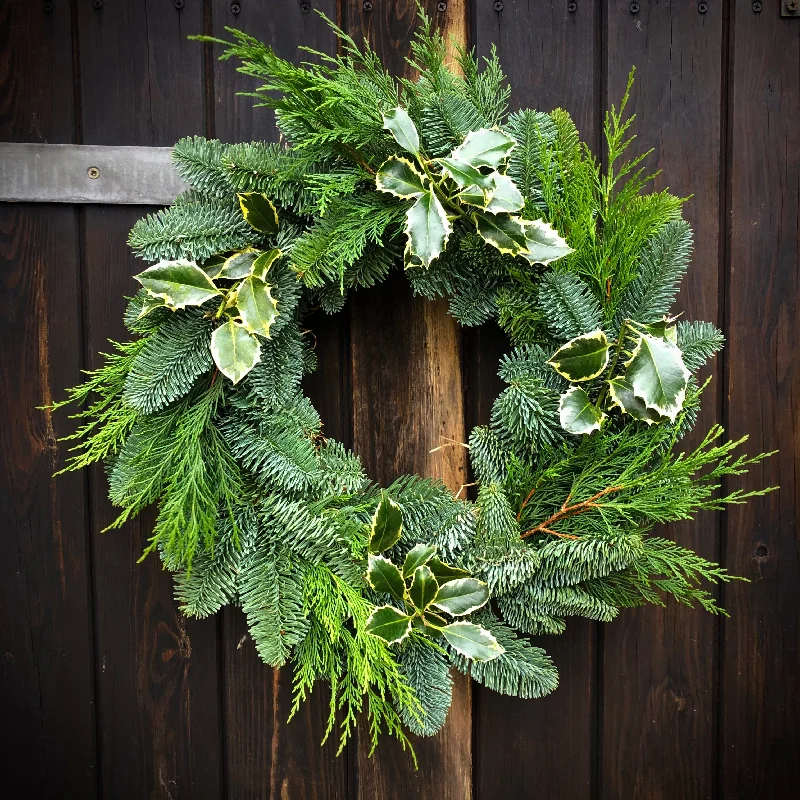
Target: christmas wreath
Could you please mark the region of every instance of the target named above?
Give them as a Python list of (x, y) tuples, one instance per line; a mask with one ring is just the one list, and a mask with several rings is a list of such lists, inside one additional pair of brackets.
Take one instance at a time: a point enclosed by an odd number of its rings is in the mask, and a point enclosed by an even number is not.
[[(694, 374), (723, 343), (721, 332), (707, 322), (677, 321), (668, 315), (691, 254), (692, 232), (680, 215), (684, 199), (648, 189), (642, 154), (631, 159), (627, 94), (605, 117), (606, 166), (597, 163), (566, 111), (505, 113), (509, 91), (495, 53), (482, 64), (469, 52), (458, 51), (457, 70), (447, 68), (445, 42), (423, 15), (411, 49), (416, 81), (391, 78), (368, 46), (360, 48), (339, 29), (340, 56), (313, 53), (314, 62), (296, 66), (235, 29), (223, 57), (241, 58), (241, 71), (261, 81), (254, 95), (274, 110), (284, 143), (225, 144), (195, 136), (176, 143), (174, 164), (192, 188), (167, 208), (137, 222), (129, 244), (148, 263), (124, 316), (133, 341), (118, 344), (65, 402), (85, 403), (69, 470), (105, 461), (112, 502), (122, 509), (113, 529), (155, 502), (160, 511), (148, 546), (175, 575), (176, 595), (185, 614), (205, 618), (231, 602), (242, 607), (260, 658), (274, 667), (293, 664), (294, 713), (319, 679), (331, 684), (329, 733), (337, 726), (342, 747), (363, 711), (374, 745), (384, 730), (408, 744), (407, 731), (431, 736), (443, 725), (450, 703), (452, 666), (493, 690), (523, 698), (541, 697), (557, 688), (557, 669), (528, 634), (561, 633), (569, 616), (609, 621), (623, 608), (661, 602), (664, 595), (718, 614), (721, 610), (700, 583), (731, 580), (724, 569), (650, 530), (762, 492), (716, 493), (724, 476), (741, 474), (761, 457), (734, 456), (736, 446), (715, 426), (695, 450), (680, 452), (680, 441), (694, 424), (703, 388)], [(497, 320), (514, 345), (499, 366), (506, 387), (494, 403), (490, 422), (471, 431), (468, 446), (477, 499), (460, 499), (435, 480), (408, 475), (382, 490), (365, 475), (357, 455), (322, 434), (321, 420), (300, 387), (303, 375), (315, 367), (314, 347), (302, 321), (313, 308), (338, 313), (351, 289), (371, 286), (403, 266), (416, 294), (449, 298), (450, 312), (463, 326)]]

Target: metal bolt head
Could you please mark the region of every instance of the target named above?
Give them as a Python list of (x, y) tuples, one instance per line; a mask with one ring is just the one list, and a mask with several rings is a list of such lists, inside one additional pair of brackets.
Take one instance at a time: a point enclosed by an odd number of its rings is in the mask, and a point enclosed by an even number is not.
[(230, 8), (230, 12), (235, 15), (239, 14), (241, 10), (240, 4), (238, 3), (231, 3)]
[(708, 9), (708, 5), (704, 2), (700, 2), (697, 7), (700, 14), (704, 14), (706, 13)]
[(445, 2), (438, 2), (437, 5), (437, 10), (439, 13), (443, 13), (446, 11), (447, 7), (447, 3)]
[(371, 12), (373, 8), (373, 3), (369, 0), (365, 0), (365, 2), (363, 2), (362, 7), (365, 12)]
[(185, 0), (174, 0), (174, 7), (178, 10), (180, 10), (184, 8), (185, 4)]
[(637, 2), (631, 2), (629, 5), (629, 11), (633, 14), (635, 14), (639, 12), (640, 8), (639, 3)]
[(571, 14), (577, 11), (577, 2), (568, 2), (568, 10)]
[(798, 4), (797, 0), (790, 0), (787, 4), (787, 10), (791, 12), (796, 12), (798, 9)]
[(90, 179), (95, 180), (100, 177), (100, 169), (95, 166), (90, 166), (87, 170), (87, 175)]
[(493, 7), (496, 12), (501, 12), (504, 7), (504, 3), (500, 0), (496, 0), (498, 1), (494, 2)]
[(103, 4), (103, 0), (92, 0), (92, 4), (93, 8), (98, 9), (102, 8)]
[(762, 2), (759, 1), (761, 0), (756, 0), (756, 1), (752, 3), (752, 8), (753, 12), (758, 13), (760, 13), (762, 9)]

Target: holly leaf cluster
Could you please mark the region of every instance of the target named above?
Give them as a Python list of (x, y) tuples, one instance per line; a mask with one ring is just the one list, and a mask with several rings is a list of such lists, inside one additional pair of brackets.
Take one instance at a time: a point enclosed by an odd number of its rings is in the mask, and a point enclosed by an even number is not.
[[(672, 319), (666, 317), (656, 324), (644, 324), (625, 319), (615, 342), (611, 343), (602, 328), (576, 337), (561, 346), (547, 362), (558, 374), (570, 381), (570, 387), (560, 396), (559, 413), (562, 428), (572, 434), (588, 434), (600, 428), (607, 416), (606, 411), (614, 407), (636, 420), (651, 425), (667, 420), (674, 422), (684, 403), (690, 374), (677, 343), (677, 332)], [(595, 382), (605, 374), (595, 400), (590, 397), (590, 389), (580, 385)]]
[(414, 201), (407, 212), (405, 231), (407, 239), (404, 258), (406, 266), (428, 267), (445, 249), (456, 219), (464, 219), (487, 242), (502, 253), (526, 258), (531, 263), (548, 264), (571, 253), (572, 249), (550, 224), (540, 219), (530, 220), (519, 216), (526, 202), (513, 180), (506, 173), (511, 153), (516, 144), (513, 138), (497, 128), (484, 128), (470, 132), (448, 157), (429, 159), (422, 152), (418, 133), (413, 121), (404, 109), (398, 107), (383, 115), (384, 126), (399, 144), (415, 161), (393, 154), (377, 170), (375, 181), (378, 189), (401, 199)]
[[(216, 297), (221, 302), (213, 319), (221, 321), (212, 334), (210, 345), (211, 354), (218, 369), (235, 384), (239, 382), (261, 359), (260, 338), (270, 339), (270, 329), (279, 312), (267, 278), (271, 266), (282, 255), (278, 248), (265, 250), (249, 247), (241, 250), (214, 255), (201, 264), (187, 259), (162, 260), (134, 277), (148, 292), (139, 318), (162, 306), (174, 311), (191, 306), (200, 306)], [(279, 222), (275, 205), (264, 195), (254, 191), (236, 195), (243, 217), (252, 228), (265, 236), (277, 234)]]
[(389, 644), (401, 642), (415, 629), (426, 635), (443, 638), (458, 653), (475, 662), (491, 661), (505, 652), (490, 631), (463, 618), (486, 605), (490, 597), (488, 584), (471, 576), (468, 572), (439, 560), (435, 546), (421, 543), (410, 549), (399, 567), (383, 554), (398, 542), (402, 534), (402, 508), (384, 493), (372, 520), (369, 542), (367, 581), (375, 591), (389, 595), (397, 605), (387, 604), (375, 608), (367, 620), (365, 630)]

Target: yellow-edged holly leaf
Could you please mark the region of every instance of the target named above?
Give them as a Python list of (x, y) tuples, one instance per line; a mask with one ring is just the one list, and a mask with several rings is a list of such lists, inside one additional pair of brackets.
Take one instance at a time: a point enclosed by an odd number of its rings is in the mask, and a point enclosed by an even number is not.
[(376, 554), (389, 549), (399, 540), (402, 532), (402, 508), (386, 494), (382, 492), (382, 497), (372, 518), (368, 547), (369, 551)]
[(396, 142), (405, 150), (415, 155), (419, 153), (419, 137), (415, 126), (409, 115), (403, 108), (398, 107), (383, 114), (383, 127), (390, 131)]
[(264, 281), (273, 263), (282, 256), (281, 250), (277, 248), (270, 249), (272, 250), (262, 252), (253, 262), (250, 274), (254, 277)]
[(366, 622), (365, 630), (369, 633), (382, 639), (388, 644), (393, 644), (401, 641), (410, 633), (412, 617), (403, 613), (392, 606), (385, 605), (375, 608)]
[(643, 421), (649, 425), (656, 424), (662, 421), (662, 417), (654, 410), (647, 407), (643, 400), (634, 394), (633, 386), (623, 377), (616, 377), (608, 382), (611, 401), (625, 413), (638, 420)]
[(262, 251), (252, 248), (247, 248), (241, 251), (238, 251), (227, 257), (215, 277), (220, 279), (237, 280), (245, 277), (251, 273), (254, 263), (261, 255)]
[(526, 250), (522, 255), (532, 263), (547, 265), (573, 252), (573, 250), (550, 224), (542, 220), (524, 220), (526, 243)]
[(524, 207), (524, 199), (512, 179), (506, 175), (495, 172), (490, 175), (491, 180), (490, 197), (486, 210), (491, 213), (516, 212)]
[(647, 408), (674, 421), (684, 402), (688, 381), (690, 374), (683, 361), (680, 348), (665, 339), (644, 334), (640, 338), (626, 366), (625, 380), (633, 387), (634, 394), (643, 400)]
[(216, 328), (212, 335), (211, 342), (211, 352), (216, 365), (223, 374), (236, 384), (259, 362), (261, 353), (258, 338), (230, 318), (227, 322)]
[(438, 588), (438, 583), (429, 567), (423, 565), (416, 568), (413, 574), (413, 579), (409, 591), (409, 596), (416, 609), (423, 611), (434, 602), (437, 596)]
[(557, 350), (548, 362), (558, 373), (572, 382), (580, 382), (590, 380), (600, 375), (606, 368), (609, 358), (609, 345), (606, 335), (600, 328), (592, 332), (575, 337)]
[(161, 261), (134, 277), (149, 293), (152, 297), (163, 300), (163, 304), (172, 310), (199, 305), (221, 293), (206, 273), (192, 261), (181, 259), (172, 261)]
[(368, 568), (366, 577), (371, 587), (377, 591), (390, 594), (401, 603), (404, 601), (405, 583), (399, 569), (389, 560), (382, 556), (370, 553), (368, 557)]
[(277, 302), (271, 295), (271, 287), (261, 279), (250, 275), (240, 283), (236, 292), (235, 304), (242, 322), (248, 332), (260, 335), (266, 338), (270, 338), (270, 328), (278, 315)]
[(413, 206), (408, 210), (406, 220), (406, 231), (408, 238), (409, 262), (414, 265), (428, 267), (433, 260), (438, 257), (445, 248), (453, 228), (440, 202), (431, 190), (426, 190), (415, 202)]
[(482, 174), (478, 168), (466, 162), (456, 158), (441, 158), (436, 160), (442, 167), (444, 173), (454, 181), (456, 185), (462, 188), (469, 187), (477, 187), (485, 193), (488, 194), (492, 188), (492, 176)]
[(561, 395), (559, 406), (560, 423), (563, 429), (570, 433), (578, 435), (585, 435), (599, 429), (606, 415), (601, 412), (592, 403), (584, 389), (578, 386), (573, 386)]
[(467, 577), (469, 577), (469, 572), (465, 570), (452, 566), (442, 561), (438, 558), (434, 556), (427, 563), (440, 585), (452, 580)]
[(241, 210), (246, 221), (258, 232), (271, 235), (277, 233), (279, 225), (277, 210), (271, 201), (264, 194), (257, 192), (237, 193)]
[(478, 662), (491, 660), (503, 654), (505, 650), (490, 632), (482, 627), (466, 621), (458, 621), (445, 626), (441, 631), (448, 643), (459, 653), (467, 658)]
[(166, 303), (162, 297), (158, 297), (148, 294), (144, 296), (141, 309), (137, 319), (140, 319), (144, 317), (156, 308), (165, 307)]
[(494, 129), (482, 129), (468, 133), (461, 145), (454, 149), (450, 157), (467, 163), (475, 167), (484, 167), (497, 168), (507, 159), (515, 145), (515, 141), (500, 130)]
[(525, 229), (520, 218), (503, 214), (493, 214), (481, 212), (475, 212), (473, 216), (475, 220), (477, 232), (488, 243), (492, 245), (502, 253), (517, 255), (524, 254), (526, 250), (526, 244)]
[(203, 270), (212, 280), (218, 277), (221, 270), (227, 260), (228, 256), (224, 254), (216, 254), (211, 256), (200, 265)]
[(472, 613), (486, 604), (489, 599), (489, 590), (487, 584), (473, 577), (469, 577), (451, 580), (441, 585), (433, 604), (437, 608), (453, 616), (461, 616)]
[(402, 574), (403, 578), (407, 578), (414, 574), (417, 567), (427, 564), (435, 555), (436, 551), (436, 546), (425, 544), (417, 544), (408, 552), (405, 558), (402, 570)]
[(425, 190), (425, 178), (408, 159), (396, 156), (391, 156), (381, 166), (377, 172), (375, 178), (377, 189), (403, 199), (418, 198)]

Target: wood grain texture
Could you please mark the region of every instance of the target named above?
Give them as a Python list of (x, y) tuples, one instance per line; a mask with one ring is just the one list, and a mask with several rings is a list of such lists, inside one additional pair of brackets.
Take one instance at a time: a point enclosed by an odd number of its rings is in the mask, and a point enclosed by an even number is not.
[[(404, 276), (395, 273), (383, 286), (370, 289), (369, 303), (361, 300), (364, 293), (358, 291), (350, 302), (353, 406), (353, 444), (372, 478), (385, 485), (404, 472), (439, 477), (455, 492), (467, 481), (465, 449), (451, 446), (430, 453), (448, 438), (465, 442), (459, 331), (444, 302), (432, 302), (413, 297)], [(421, 770), (415, 774), (410, 758), (394, 741), (382, 743), (370, 759), (368, 737), (360, 732), (358, 754), (358, 798), (396, 798), (408, 796), (465, 800), (472, 796), (471, 733), (471, 697), (469, 680), (455, 675), (452, 710), (442, 731), (435, 738), (413, 738)], [(358, 41), (366, 37), (394, 74), (408, 75), (409, 40), (417, 21), (415, 2), (373, 2), (371, 12), (354, 0), (345, 3), (345, 29)], [(448, 3), (446, 13), (437, 13), (435, 3), (428, 2), (425, 9), (446, 34), (465, 44), (468, 21), (464, 2)]]
[[(73, 473), (53, 482), (52, 473), (63, 465), (64, 449), (56, 440), (75, 429), (64, 412), (41, 411), (36, 407), (61, 399), (63, 387), (79, 382), (82, 363), (79, 284), (79, 244), (77, 214), (73, 209), (26, 205), (0, 206), (0, 507), (3, 556), (0, 565), (0, 782), (4, 796), (45, 798), (94, 797), (97, 788), (90, 562), (86, 536), (87, 476)], [(68, 6), (45, 16), (37, 4), (0, 5), (0, 140), (73, 142), (75, 135), (72, 84), (72, 29)]]
[[(544, 699), (521, 701), (483, 689), (476, 690), (475, 763), (475, 795), (482, 800), (520, 796), (591, 798), (596, 772), (598, 625), (578, 619), (569, 621), (565, 635), (535, 637), (534, 642), (550, 654), (559, 670), (560, 687)], [(600, 54), (598, 44), (599, 5), (594, 2), (581, 2), (576, 13), (569, 14), (566, 3), (546, 2), (535, 4), (512, 0), (498, 13), (492, 3), (475, 3), (476, 44), (479, 55), (489, 55), (491, 44), (495, 44), (513, 89), (510, 108), (529, 107), (548, 111), (561, 106), (572, 114), (583, 138), (595, 147), (600, 133), (597, 119)], [(509, 347), (499, 335), (483, 329), (468, 333), (470, 359), (466, 373), (471, 376), (467, 398), (471, 424), (487, 424), (492, 403), (501, 388), (495, 375), (500, 354)]]
[[(146, 514), (117, 532), (99, 533), (116, 516), (107, 499), (107, 483), (101, 468), (91, 472), (93, 550), (95, 569), (96, 632), (101, 792), (108, 798), (217, 798), (222, 792), (222, 757), (217, 621), (186, 621), (173, 600), (172, 578), (155, 557), (136, 563), (152, 530), (153, 514)], [(86, 143), (170, 146), (179, 136), (204, 132), (203, 53), (200, 45), (186, 42), (186, 35), (203, 29), (200, 4), (188, 4), (179, 12), (172, 3), (127, 1), (94, 8), (88, 3), (79, 4), (81, 127)], [(88, 206), (84, 212), (84, 264), (83, 279), (85, 343), (88, 365), (95, 367), (108, 338), (126, 338), (121, 321), (125, 300), (137, 287), (129, 277), (143, 268), (126, 247), (127, 232), (139, 216), (149, 209)]]
[[(628, 110), (637, 117), (632, 131), (638, 136), (631, 149), (637, 153), (654, 148), (647, 162), (648, 171), (663, 170), (652, 188), (669, 189), (678, 196), (693, 196), (684, 209), (695, 234), (694, 256), (676, 308), (690, 320), (708, 320), (721, 326), (719, 254), (720, 250), (721, 118), (722, 101), (723, 7), (714, 4), (701, 16), (695, 4), (678, 0), (642, 5), (638, 14), (631, 15), (628, 2), (616, 0), (608, 5), (606, 19), (606, 105), (619, 105), (632, 64), (636, 66), (636, 79)], [(603, 631), (602, 695), (603, 701), (599, 770), (603, 796), (707, 798), (716, 791), (716, 700), (718, 619), (670, 602), (666, 610), (650, 607), (623, 613)], [(693, 549), (708, 559), (717, 560), (719, 551), (719, 517), (708, 512), (689, 523), (654, 531)], [(701, 378), (714, 373), (695, 429), (680, 449), (696, 447), (712, 424), (722, 421), (721, 394), (722, 382), (715, 362), (702, 371)]]
[(800, 343), (798, 230), (800, 173), (800, 24), (771, 14), (754, 15), (748, 5), (737, 3), (733, 12), (731, 50), (732, 105), (729, 114), (729, 227), (727, 417), (729, 435), (734, 438), (749, 433), (748, 452), (780, 448), (780, 452), (744, 479), (732, 480), (730, 485), (753, 487), (779, 485), (781, 490), (726, 512), (725, 561), (730, 571), (749, 577), (753, 583), (726, 586), (722, 597), (732, 616), (723, 626), (720, 795), (728, 800), (793, 797), (800, 794), (800, 767), (797, 756), (800, 727), (800, 581), (800, 543), (797, 529), (800, 378), (798, 351)]

